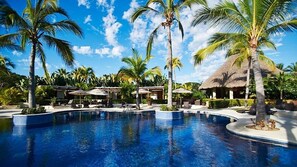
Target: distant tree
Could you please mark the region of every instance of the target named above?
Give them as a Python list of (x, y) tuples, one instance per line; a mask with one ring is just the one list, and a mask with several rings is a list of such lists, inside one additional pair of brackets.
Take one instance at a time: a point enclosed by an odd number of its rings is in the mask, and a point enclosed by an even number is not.
[(139, 93), (139, 89), (141, 82), (145, 78), (147, 78), (156, 75), (161, 75), (161, 71), (159, 67), (157, 67), (157, 66), (150, 69), (147, 69), (147, 63), (149, 62), (150, 58), (142, 59), (142, 58), (135, 49), (132, 49), (133, 55), (132, 57), (126, 57), (122, 58), (122, 62), (124, 62), (127, 66), (128, 67), (123, 67), (119, 70), (118, 75), (124, 79), (130, 82), (134, 82), (136, 86), (136, 103), (137, 109), (140, 109)]
[[(172, 60), (172, 69), (173, 71), (175, 84), (174, 89), (176, 89), (176, 81), (177, 83), (176, 79), (176, 75), (175, 68), (178, 68), (180, 71), (180, 68), (184, 67), (183, 66), (182, 62), (181, 62), (179, 57), (173, 57)], [(167, 64), (165, 65), (164, 69), (168, 69), (169, 65), (169, 60), (167, 60)]]
[(297, 75), (297, 62), (293, 63), (290, 64), (292, 65), (289, 65), (286, 69), (287, 71), (293, 74)]

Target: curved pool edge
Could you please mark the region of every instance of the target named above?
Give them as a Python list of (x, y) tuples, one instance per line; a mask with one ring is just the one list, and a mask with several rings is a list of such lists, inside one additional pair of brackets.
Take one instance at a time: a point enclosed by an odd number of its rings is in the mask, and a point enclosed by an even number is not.
[(281, 130), (275, 131), (265, 131), (250, 129), (245, 126), (253, 124), (251, 120), (249, 119), (239, 119), (241, 120), (237, 120), (237, 122), (230, 123), (226, 125), (226, 129), (230, 132), (236, 135), (248, 138), (253, 139), (264, 141), (273, 142), (272, 144), (281, 144), (292, 145), (297, 146), (297, 141), (293, 139), (291, 139), (290, 135), (286, 134), (288, 133), (286, 129), (282, 127), (278, 126), (276, 127), (280, 129)]
[(231, 118), (236, 120), (236, 122), (232, 122), (226, 125), (226, 128), (229, 132), (242, 137), (249, 139), (259, 140), (261, 141), (270, 142), (270, 144), (275, 144), (290, 145), (297, 146), (297, 123), (295, 126), (291, 126), (294, 124), (285, 124), (280, 118), (273, 116), (271, 117), (277, 122), (276, 126), (281, 130), (275, 131), (267, 131), (255, 130), (246, 128), (246, 125), (254, 124), (253, 123), (250, 118), (255, 118), (255, 116), (246, 116), (248, 115), (242, 116), (243, 115), (237, 113), (233, 110), (227, 109), (223, 109), (225, 110), (203, 111), (199, 111), (199, 113), (203, 114), (207, 114), (211, 115), (220, 116)]

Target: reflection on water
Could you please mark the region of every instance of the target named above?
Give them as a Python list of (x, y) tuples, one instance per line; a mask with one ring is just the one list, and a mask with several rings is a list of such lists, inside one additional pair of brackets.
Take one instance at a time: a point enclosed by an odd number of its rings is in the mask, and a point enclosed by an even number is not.
[(227, 132), (225, 125), (231, 122), (229, 118), (206, 115), (192, 114), (186, 114), (184, 119), (170, 121), (154, 119), (154, 115), (150, 114), (140, 115), (132, 114), (101, 112), (83, 112), (60, 113), (56, 114), (52, 125), (36, 128), (13, 127), (6, 122), (5, 130), (1, 130), (0, 137), (0, 166), (113, 166), (296, 166), (297, 162), (295, 156), (297, 153), (297, 149), (293, 147), (285, 148), (242, 139)]

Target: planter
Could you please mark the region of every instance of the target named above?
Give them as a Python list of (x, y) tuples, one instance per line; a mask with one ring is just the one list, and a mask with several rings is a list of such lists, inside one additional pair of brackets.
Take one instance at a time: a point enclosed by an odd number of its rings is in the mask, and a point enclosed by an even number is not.
[(13, 124), (19, 126), (17, 125), (25, 126), (36, 125), (45, 124), (53, 122), (53, 113), (41, 113), (39, 114), (32, 114), (28, 115), (16, 114), (13, 115)]
[(183, 119), (184, 113), (183, 115), (183, 111), (156, 111), (155, 114), (156, 119), (163, 119), (170, 120), (179, 119)]

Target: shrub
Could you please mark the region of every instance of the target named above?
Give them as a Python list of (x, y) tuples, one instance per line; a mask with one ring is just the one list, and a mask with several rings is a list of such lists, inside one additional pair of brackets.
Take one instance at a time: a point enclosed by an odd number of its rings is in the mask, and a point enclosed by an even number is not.
[(157, 104), (166, 104), (167, 102), (167, 100), (159, 99), (155, 100), (152, 100), (152, 103)]
[(161, 111), (177, 111), (178, 109), (177, 110), (176, 106), (169, 107), (166, 105), (161, 105), (160, 108)]
[[(209, 108), (217, 109), (218, 108), (225, 108), (235, 106), (244, 106), (245, 100), (243, 99), (211, 99), (213, 100), (209, 100)], [(247, 103), (249, 103), (246, 105), (250, 106), (254, 103), (254, 99), (248, 99)]]
[(17, 104), (22, 101), (22, 93), (19, 89), (12, 87), (10, 88), (4, 89), (0, 91), (0, 102), (4, 105)]
[(34, 114), (45, 113), (46, 111), (44, 107), (41, 107), (37, 108), (24, 108), (21, 112), (21, 114)]

